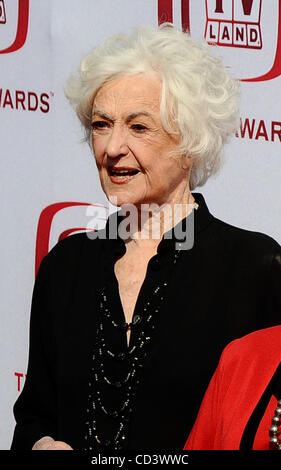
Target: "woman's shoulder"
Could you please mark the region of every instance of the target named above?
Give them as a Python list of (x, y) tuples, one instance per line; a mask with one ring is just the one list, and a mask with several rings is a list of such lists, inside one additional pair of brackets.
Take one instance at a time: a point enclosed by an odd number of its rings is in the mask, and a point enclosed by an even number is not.
[(199, 205), (198, 216), (195, 210), (195, 216), (197, 220), (195, 218), (195, 224), (199, 222), (200, 227), (207, 229), (200, 232), (205, 235), (205, 239), (208, 239), (208, 243), (219, 244), (223, 247), (235, 248), (251, 250), (261, 250), (273, 254), (277, 253), (281, 254), (281, 248), (279, 243), (271, 236), (259, 231), (255, 231), (233, 225), (216, 217), (214, 214), (210, 213), (204, 198), (201, 193), (193, 193), (195, 200)]
[(245, 257), (254, 256), (257, 254), (263, 255), (268, 261), (272, 261), (275, 257), (281, 264), (281, 248), (278, 242), (272, 237), (264, 233), (256, 231), (253, 231), (235, 226), (214, 217), (212, 226), (218, 240), (225, 244), (227, 248), (238, 251), (236, 252), (247, 256)]
[(56, 267), (67, 266), (75, 264), (79, 260), (91, 257), (93, 262), (95, 261), (95, 256), (99, 254), (103, 247), (101, 245), (103, 238), (101, 235), (101, 229), (97, 232), (81, 232), (72, 234), (58, 241), (42, 259), (41, 265)]

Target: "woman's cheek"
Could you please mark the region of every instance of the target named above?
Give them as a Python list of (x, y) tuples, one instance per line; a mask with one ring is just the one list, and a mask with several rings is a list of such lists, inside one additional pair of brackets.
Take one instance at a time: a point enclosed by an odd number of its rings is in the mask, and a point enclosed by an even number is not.
[(96, 137), (92, 139), (92, 146), (95, 158), (98, 165), (101, 164), (103, 159), (105, 155), (105, 143), (102, 142), (102, 139)]

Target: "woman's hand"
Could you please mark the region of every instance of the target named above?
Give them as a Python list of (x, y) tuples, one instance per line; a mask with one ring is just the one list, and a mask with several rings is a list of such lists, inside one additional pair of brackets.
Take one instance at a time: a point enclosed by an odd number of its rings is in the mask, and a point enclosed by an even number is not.
[(73, 450), (69, 445), (64, 442), (60, 441), (56, 441), (52, 438), (49, 436), (45, 436), (36, 442), (32, 448), (32, 450)]

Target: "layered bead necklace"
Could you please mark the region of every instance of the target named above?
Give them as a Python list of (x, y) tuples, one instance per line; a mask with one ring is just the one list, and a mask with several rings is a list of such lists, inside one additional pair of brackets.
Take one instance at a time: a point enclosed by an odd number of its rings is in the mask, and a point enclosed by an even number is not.
[[(96, 339), (92, 360), (91, 377), (89, 384), (89, 390), (87, 413), (86, 450), (121, 450), (125, 448), (128, 435), (129, 425), (134, 406), (134, 401), (137, 394), (143, 368), (147, 357), (149, 345), (152, 339), (156, 321), (163, 301), (168, 284), (168, 281), (160, 283), (154, 289), (150, 299), (144, 305), (142, 315), (135, 314), (131, 323), (116, 322), (109, 306), (108, 295), (108, 287), (104, 287), (100, 293), (99, 316), (97, 324)], [(106, 324), (117, 331), (127, 332), (128, 328), (134, 328), (141, 323), (142, 328), (138, 328), (140, 332), (135, 339), (135, 344), (124, 352), (116, 352), (110, 349), (107, 339), (104, 333), (106, 329)], [(104, 437), (100, 431), (96, 418), (98, 409), (105, 417), (115, 423), (116, 432), (110, 438)], [(105, 402), (101, 391), (102, 387), (110, 387), (114, 392), (123, 391), (124, 397), (118, 407), (113, 409)], [(114, 364), (127, 362), (129, 368), (122, 378), (114, 379), (110, 377), (105, 365), (109, 360)], [(178, 242), (170, 268), (176, 263), (181, 249), (181, 243)]]

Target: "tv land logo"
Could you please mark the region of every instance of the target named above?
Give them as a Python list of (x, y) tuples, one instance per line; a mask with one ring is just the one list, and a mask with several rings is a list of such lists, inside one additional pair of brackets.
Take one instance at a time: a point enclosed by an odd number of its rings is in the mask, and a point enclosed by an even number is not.
[(264, 81), (273, 79), (281, 75), (281, 0), (176, 0), (158, 0), (158, 20), (159, 24), (166, 21), (173, 22), (198, 39), (204, 37), (209, 44), (218, 46), (223, 53), (225, 64), (236, 71), (241, 81), (254, 82)]
[(216, 44), (220, 46), (237, 47), (256, 49), (261, 49), (262, 45), (261, 26), (260, 28), (262, 0), (233, 0), (229, 2), (221, 0), (209, 1), (206, 1), (206, 20), (205, 39), (211, 44)]
[[(29, 0), (20, 0), (16, 1), (6, 0), (0, 0), (0, 29), (1, 37), (0, 54), (5, 54), (17, 51), (25, 44), (27, 37), (29, 21)], [(11, 36), (11, 32), (7, 29), (14, 25), (15, 34)]]

